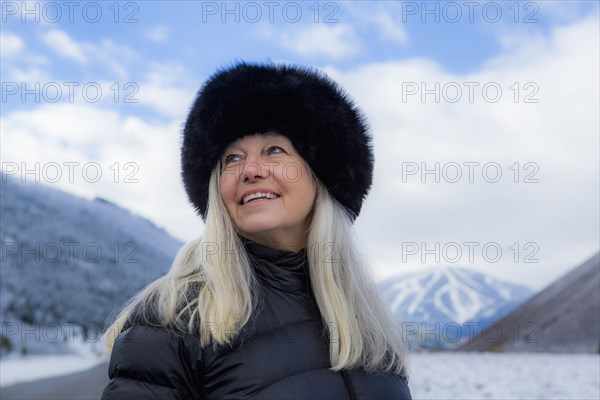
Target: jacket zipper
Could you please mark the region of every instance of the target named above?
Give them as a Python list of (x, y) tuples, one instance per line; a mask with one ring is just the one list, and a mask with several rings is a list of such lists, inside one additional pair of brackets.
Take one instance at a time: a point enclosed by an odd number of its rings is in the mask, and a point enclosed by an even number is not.
[(354, 388), (350, 380), (350, 378), (345, 370), (341, 370), (341, 373), (348, 391), (350, 396), (350, 400), (358, 400), (357, 396), (354, 390)]

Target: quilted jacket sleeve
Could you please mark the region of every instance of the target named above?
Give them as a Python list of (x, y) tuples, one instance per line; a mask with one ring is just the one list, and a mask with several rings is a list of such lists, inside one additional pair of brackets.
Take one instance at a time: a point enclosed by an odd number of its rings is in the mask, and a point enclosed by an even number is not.
[(118, 336), (114, 345), (109, 365), (109, 374), (110, 382), (103, 391), (102, 400), (130, 399), (144, 399), (148, 400), (159, 399), (204, 399), (202, 383), (202, 365), (201, 352), (197, 337), (191, 335), (175, 334), (163, 328), (137, 325), (133, 325)]

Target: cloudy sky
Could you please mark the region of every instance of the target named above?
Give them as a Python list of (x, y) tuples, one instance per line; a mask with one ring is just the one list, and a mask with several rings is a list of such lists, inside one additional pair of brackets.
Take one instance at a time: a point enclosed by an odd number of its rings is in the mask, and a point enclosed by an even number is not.
[(37, 181), (86, 198), (103, 197), (150, 219), (184, 242), (202, 234), (203, 225), (188, 203), (179, 176), (179, 149), (181, 128), (198, 87), (217, 68), (240, 60), (290, 62), (319, 67), (344, 86), (369, 119), (376, 157), (374, 185), (355, 228), (380, 278), (429, 267), (460, 266), (479, 270), (538, 290), (599, 250), (599, 47), (599, 10), (597, 2), (522, 1), (494, 2), (395, 2), (391, 1), (295, 2), (211, 2), (189, 1), (95, 2), (20, 2), (2, 1), (2, 93), (1, 154), (3, 172), (25, 181)]

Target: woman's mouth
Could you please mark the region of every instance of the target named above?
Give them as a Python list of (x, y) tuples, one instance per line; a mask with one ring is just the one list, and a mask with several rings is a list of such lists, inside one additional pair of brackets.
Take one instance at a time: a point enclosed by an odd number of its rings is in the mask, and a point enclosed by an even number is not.
[(254, 193), (244, 197), (241, 202), (241, 205), (245, 205), (254, 202), (260, 202), (275, 199), (282, 197), (274, 193), (260, 192), (257, 193)]

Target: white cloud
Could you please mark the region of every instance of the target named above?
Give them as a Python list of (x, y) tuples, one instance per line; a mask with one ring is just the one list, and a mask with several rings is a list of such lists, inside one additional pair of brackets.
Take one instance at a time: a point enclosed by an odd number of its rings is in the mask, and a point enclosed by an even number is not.
[(43, 42), (52, 50), (57, 53), (80, 64), (88, 64), (88, 55), (85, 47), (76, 42), (68, 35), (64, 32), (59, 30), (51, 30), (44, 33), (42, 37)]
[(570, 1), (566, 2), (556, 1), (547, 1), (543, 2), (526, 2), (522, 5), (522, 9), (520, 14), (521, 20), (529, 16), (532, 19), (542, 19), (565, 22), (566, 21), (573, 21), (580, 18), (591, 11), (595, 9), (595, 14), (598, 13), (598, 2), (580, 1)]
[[(181, 65), (174, 63), (149, 63), (144, 78), (135, 88), (136, 92), (119, 85), (119, 105), (114, 99), (116, 89), (113, 81), (98, 81), (101, 95), (99, 101), (94, 103), (82, 97), (82, 85), (74, 87), (74, 98), (69, 98), (68, 87), (33, 67), (13, 74), (14, 78), (27, 78), (27, 72), (35, 72), (39, 82), (56, 81), (62, 88), (62, 100), (52, 105), (44, 98), (30, 109), (3, 114), (0, 123), (2, 127), (2, 144), (0, 154), (4, 166), (8, 163), (19, 166), (16, 175), (19, 179), (24, 168), (31, 169), (39, 165), (38, 181), (78, 195), (90, 198), (102, 196), (148, 218), (180, 238), (197, 237), (202, 227), (201, 221), (187, 203), (187, 198), (179, 179), (179, 149), (181, 125), (197, 88), (188, 71)], [(167, 117), (167, 122), (160, 122), (158, 117), (148, 121), (127, 115), (118, 108), (126, 94), (132, 95), (131, 100), (137, 100), (140, 107), (148, 107)], [(84, 51), (115, 52), (124, 51), (104, 41), (97, 45), (86, 43), (81, 45)], [(94, 162), (101, 167), (102, 177), (98, 182), (92, 182), (83, 175), (83, 167), (90, 166), (90, 174), (95, 171)], [(59, 181), (51, 183), (54, 171), (51, 162), (61, 166), (62, 177)], [(68, 180), (69, 163), (79, 163), (73, 166), (75, 174), (72, 182)], [(139, 183), (124, 182), (125, 177), (132, 173)], [(35, 180), (35, 176), (27, 175), (26, 180)], [(115, 175), (118, 170), (120, 174), (117, 180)], [(172, 221), (178, 221), (175, 227)]]
[(185, 68), (176, 64), (162, 64), (154, 63), (149, 66), (149, 72), (147, 73), (144, 81), (140, 83), (140, 88), (138, 96), (140, 103), (155, 110), (161, 114), (181, 121), (185, 116), (196, 92), (198, 89), (198, 83), (191, 78)]
[[(41, 82), (46, 80), (50, 76), (45, 68), (40, 67), (47, 64), (47, 60), (44, 57), (34, 53), (28, 49), (23, 39), (18, 35), (12, 33), (0, 32), (0, 55), (3, 61), (2, 66), (2, 75), (4, 83), (19, 83), (23, 82), (32, 85), (36, 82)], [(24, 67), (16, 65), (25, 65)]]
[(399, 44), (403, 45), (408, 42), (408, 36), (404, 26), (394, 20), (389, 12), (381, 11), (374, 15), (374, 25), (379, 28), (381, 32), (383, 37), (388, 38)]
[[(388, 275), (412, 268), (424, 268), (419, 253), (401, 261), (401, 244), (407, 242), (426, 243), (429, 249), (453, 242), (477, 241), (481, 243), (473, 266), (510, 280), (527, 281), (538, 288), (598, 250), (599, 232), (599, 95), (598, 18), (590, 18), (572, 25), (554, 29), (549, 35), (516, 42), (476, 73), (461, 75), (448, 73), (436, 64), (425, 59), (364, 65), (345, 74), (330, 68), (329, 73), (343, 84), (365, 110), (373, 129), (376, 158), (375, 180), (373, 190), (357, 223), (383, 275)], [(459, 183), (450, 183), (442, 177), (437, 184), (430, 173), (423, 184), (418, 175), (402, 180), (403, 162), (425, 162), (427, 168), (450, 166), (455, 162), (462, 166), (463, 177)], [(496, 162), (502, 169), (502, 179), (495, 184), (483, 180), (481, 164)], [(481, 246), (486, 243), (498, 243), (504, 251), (500, 261), (492, 264), (482, 257)], [(501, 99), (495, 103), (485, 100), (482, 90), (485, 84), (503, 89)], [(455, 95), (442, 89), (448, 83), (462, 88), (462, 98), (457, 104), (447, 101)], [(468, 168), (462, 162), (481, 162), (473, 184), (467, 181)], [(540, 183), (522, 183), (525, 176), (535, 170), (524, 165), (532, 161), (539, 169), (535, 176)], [(540, 247), (535, 255), (540, 263), (523, 263), (524, 257), (536, 251), (534, 247), (524, 247), (530, 241)], [(439, 104), (431, 93), (421, 98), (422, 82), (429, 91), (439, 83)], [(403, 90), (414, 84), (420, 92), (403, 100)], [(473, 103), (469, 102), (467, 82), (477, 82)], [(470, 264), (467, 256), (468, 248), (463, 245), (461, 264)], [(519, 163), (519, 183), (514, 183), (515, 162)], [(428, 256), (425, 265), (435, 264), (433, 256)], [(523, 103), (526, 95), (538, 103)], [(440, 264), (447, 264), (452, 257), (442, 258)], [(519, 243), (519, 254), (511, 245)], [(517, 87), (520, 99), (515, 102)]]
[[(12, 82), (26, 85), (26, 88), (35, 88), (36, 83), (45, 82), (49, 82), (51, 79), (50, 75), (47, 70), (47, 69), (34, 66), (29, 66), (25, 68), (11, 67), (7, 68), (5, 82)], [(18, 94), (17, 92), (14, 96), (21, 96), (20, 89)]]
[(122, 46), (115, 43), (109, 39), (101, 39), (99, 43), (79, 42), (75, 40), (65, 32), (56, 29), (43, 32), (41, 39), (51, 50), (60, 55), (83, 65), (94, 64), (103, 65), (120, 79), (127, 79), (128, 73), (127, 64), (139, 60), (139, 55), (133, 50), (126, 46)]
[(3, 59), (15, 56), (19, 54), (24, 48), (24, 43), (20, 36), (10, 33), (0, 32), (0, 53)]
[(269, 36), (275, 40), (283, 47), (299, 55), (307, 57), (316, 56), (325, 56), (337, 60), (347, 58), (355, 55), (360, 52), (360, 45), (357, 37), (353, 30), (350, 26), (342, 24), (329, 25), (317, 24), (307, 27), (305, 26), (281, 32), (272, 32)]
[(401, 18), (404, 12), (402, 2), (346, 2), (344, 5), (344, 10), (353, 21), (353, 26), (361, 35), (364, 33), (369, 34), (369, 30), (373, 30), (378, 33), (380, 38), (384, 40), (390, 40), (400, 45), (406, 45), (409, 40), (407, 31), (402, 23)]
[(16, 34), (5, 32), (0, 32), (0, 55), (2, 58), (2, 74), (3, 82), (8, 83), (31, 83), (43, 81), (49, 76), (45, 68), (40, 67), (47, 65), (47, 58), (34, 53), (27, 47), (22, 37)]
[[(48, 104), (29, 111), (15, 111), (2, 118), (2, 144), (0, 151), (4, 171), (9, 163), (11, 171), (15, 165), (18, 169), (12, 176), (29, 181), (36, 181), (35, 174), (23, 175), (23, 169), (34, 170), (38, 168), (37, 181), (71, 193), (90, 198), (100, 195), (150, 219), (179, 237), (197, 236), (201, 226), (200, 220), (195, 218), (193, 210), (187, 203), (186, 196), (179, 179), (179, 145), (180, 125), (175, 121), (162, 124), (124, 116), (112, 110), (89, 104)], [(69, 165), (72, 165), (73, 179), (69, 181)], [(97, 170), (101, 171), (101, 178), (95, 183)], [(60, 179), (56, 179), (57, 164), (60, 168)]]
[(157, 25), (147, 29), (144, 33), (144, 37), (149, 40), (156, 43), (166, 43), (169, 38), (169, 28), (165, 25)]

